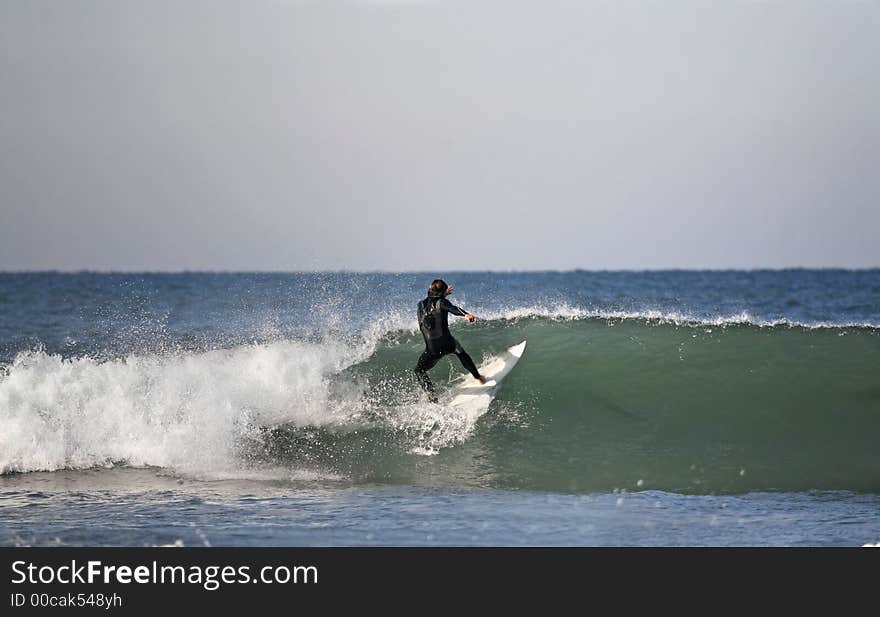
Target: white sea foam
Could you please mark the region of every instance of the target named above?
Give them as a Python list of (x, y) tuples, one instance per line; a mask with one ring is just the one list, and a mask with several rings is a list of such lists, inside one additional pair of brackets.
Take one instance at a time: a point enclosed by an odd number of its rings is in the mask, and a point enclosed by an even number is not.
[(373, 335), (354, 345), (337, 339), (313, 343), (288, 341), (203, 352), (168, 355), (132, 355), (119, 360), (100, 361), (90, 358), (66, 359), (37, 350), (19, 354), (0, 381), (0, 473), (100, 466), (120, 462), (135, 466), (159, 466), (190, 470), (219, 469), (234, 464), (236, 442), (260, 426), (282, 421), (304, 425), (323, 426), (346, 423), (358, 401), (347, 406), (329, 403), (328, 377), (372, 355), (378, 339)]
[(416, 443), (410, 450), (411, 453), (430, 456), (439, 453), (441, 449), (464, 443), (473, 432), (479, 415), (459, 408), (424, 402), (400, 407), (394, 410), (393, 426), (399, 430), (404, 430), (412, 434)]

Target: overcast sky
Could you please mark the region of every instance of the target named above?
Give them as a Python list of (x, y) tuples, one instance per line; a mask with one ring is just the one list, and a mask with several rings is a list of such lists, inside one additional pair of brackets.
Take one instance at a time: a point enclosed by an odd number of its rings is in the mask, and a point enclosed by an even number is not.
[(2, 0), (0, 18), (0, 270), (457, 270), (850, 267), (880, 267), (880, 2), (588, 1), (186, 1)]

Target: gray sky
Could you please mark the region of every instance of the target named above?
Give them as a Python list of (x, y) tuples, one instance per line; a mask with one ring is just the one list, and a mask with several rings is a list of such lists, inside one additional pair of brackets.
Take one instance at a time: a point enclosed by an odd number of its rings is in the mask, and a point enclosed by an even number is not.
[(823, 266), (880, 267), (880, 2), (746, 2), (378, 1), (186, 1), (3, 0), (0, 9), (0, 269), (280, 270), (625, 269)]

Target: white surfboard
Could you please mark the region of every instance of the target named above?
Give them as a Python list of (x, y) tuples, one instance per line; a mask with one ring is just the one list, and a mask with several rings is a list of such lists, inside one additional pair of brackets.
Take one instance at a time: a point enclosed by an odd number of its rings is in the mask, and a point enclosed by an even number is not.
[(526, 340), (509, 348), (504, 352), (478, 368), (479, 372), (486, 380), (486, 384), (481, 384), (470, 375), (465, 376), (464, 382), (452, 389), (450, 399), (447, 405), (474, 418), (485, 412), (496, 395), (502, 379), (512, 370), (522, 356), (526, 346)]

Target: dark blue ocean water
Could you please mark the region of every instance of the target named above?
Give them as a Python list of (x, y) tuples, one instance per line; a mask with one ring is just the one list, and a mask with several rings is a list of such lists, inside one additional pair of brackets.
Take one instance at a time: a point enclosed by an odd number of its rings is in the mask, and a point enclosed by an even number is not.
[[(875, 445), (880, 413), (880, 269), (704, 272), (234, 273), (127, 274), (0, 273), (0, 544), (183, 545), (861, 545), (880, 541), (880, 462)], [(453, 332), (478, 361), (526, 338), (528, 350), (485, 415), (470, 423), (422, 400), (410, 377), (420, 344), (413, 311), (428, 282), (438, 275), (456, 286), (451, 299), (479, 317), (478, 324), (453, 323)], [(459, 365), (444, 360), (431, 374), (442, 388), (462, 373)]]
[(48, 352), (66, 355), (108, 355), (165, 348), (170, 345), (201, 349), (284, 336), (304, 336), (329, 330), (360, 330), (379, 320), (411, 315), (429, 280), (441, 276), (456, 287), (451, 299), (477, 314), (487, 311), (496, 316), (520, 310), (562, 314), (568, 309), (599, 315), (657, 315), (680, 319), (745, 321), (762, 324), (784, 322), (808, 325), (866, 325), (880, 328), (880, 270), (830, 270), (728, 271), (477, 273), (249, 273), (110, 274), (94, 273), (0, 273), (0, 361), (9, 362), (16, 352), (42, 344)]

